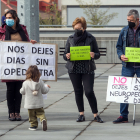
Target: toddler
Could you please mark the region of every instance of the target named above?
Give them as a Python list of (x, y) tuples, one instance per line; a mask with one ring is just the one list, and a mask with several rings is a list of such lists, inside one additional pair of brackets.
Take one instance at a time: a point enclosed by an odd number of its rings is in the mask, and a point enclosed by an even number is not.
[(26, 72), (26, 79), (23, 83), (21, 90), (20, 88), (20, 93), (24, 95), (25, 95), (25, 101), (24, 108), (28, 109), (29, 119), (29, 121), (31, 125), (29, 129), (30, 130), (36, 130), (38, 126), (38, 123), (37, 118), (39, 118), (42, 124), (42, 128), (44, 132), (45, 131), (47, 130), (47, 120), (45, 116), (44, 107), (43, 109), (44, 104), (43, 103), (43, 99), (42, 94), (47, 94), (49, 90), (50, 86), (48, 85), (44, 85), (44, 83), (40, 78), (41, 75), (37, 66), (35, 65), (31, 65)]

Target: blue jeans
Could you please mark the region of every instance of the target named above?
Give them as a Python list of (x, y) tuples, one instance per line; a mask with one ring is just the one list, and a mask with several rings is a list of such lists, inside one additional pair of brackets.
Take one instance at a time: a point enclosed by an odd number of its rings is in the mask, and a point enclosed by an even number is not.
[[(140, 77), (140, 68), (134, 68), (133, 66), (129, 66), (125, 67), (123, 65), (122, 70), (122, 76), (127, 77), (134, 77), (135, 73), (137, 76), (138, 77)], [(121, 103), (120, 106), (120, 113), (122, 117), (127, 118), (128, 118), (129, 111), (128, 110), (129, 104), (125, 103)]]

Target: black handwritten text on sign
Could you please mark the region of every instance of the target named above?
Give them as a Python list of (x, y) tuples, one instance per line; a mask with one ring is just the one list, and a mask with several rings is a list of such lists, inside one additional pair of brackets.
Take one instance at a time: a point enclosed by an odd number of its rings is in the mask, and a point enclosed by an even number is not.
[(70, 54), (70, 59), (71, 61), (82, 60), (90, 60), (91, 59), (90, 54), (90, 46), (78, 46), (74, 47), (70, 47), (70, 52), (71, 56)]
[(34, 44), (22, 42), (1, 42), (1, 47), (0, 45), (1, 52), (0, 52), (3, 57), (1, 57), (0, 62), (1, 67), (0, 71), (1, 75), (0, 79), (11, 79), (24, 80), (25, 78), (26, 71), (30, 65), (37, 65), (42, 75), (43, 76), (41, 76), (43, 80), (54, 80), (56, 79), (55, 74), (56, 52), (56, 45), (50, 44)]

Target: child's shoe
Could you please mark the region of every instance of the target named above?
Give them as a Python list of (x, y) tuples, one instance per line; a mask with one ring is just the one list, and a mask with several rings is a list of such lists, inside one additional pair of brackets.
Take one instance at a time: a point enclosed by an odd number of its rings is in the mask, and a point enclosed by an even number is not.
[(42, 127), (43, 131), (46, 131), (47, 129), (47, 123), (45, 119), (43, 119), (41, 123), (42, 123)]
[(38, 128), (36, 126), (28, 128), (30, 130), (36, 131), (35, 130)]

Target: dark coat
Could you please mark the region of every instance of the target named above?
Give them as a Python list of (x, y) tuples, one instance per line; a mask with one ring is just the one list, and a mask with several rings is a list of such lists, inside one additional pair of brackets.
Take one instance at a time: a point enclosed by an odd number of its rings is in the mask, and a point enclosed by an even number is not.
[[(90, 72), (91, 71), (95, 70), (96, 69), (96, 65), (95, 64), (94, 59), (98, 59), (100, 58), (100, 54), (97, 44), (95, 37), (91, 35), (91, 34), (87, 32), (87, 37), (85, 41), (85, 46), (90, 46), (91, 48), (91, 52), (94, 52), (95, 54), (94, 58), (91, 58), (91, 60), (86, 60), (84, 61), (85, 63), (86, 70)], [(67, 42), (65, 48), (64, 54), (63, 57), (65, 61), (67, 61), (66, 67), (68, 70), (68, 72), (72, 71), (74, 66), (75, 61), (71, 61), (67, 59), (66, 54), (69, 53), (70, 53), (70, 47), (75, 46), (76, 46), (74, 42), (74, 35), (71, 35), (67, 40)]]

